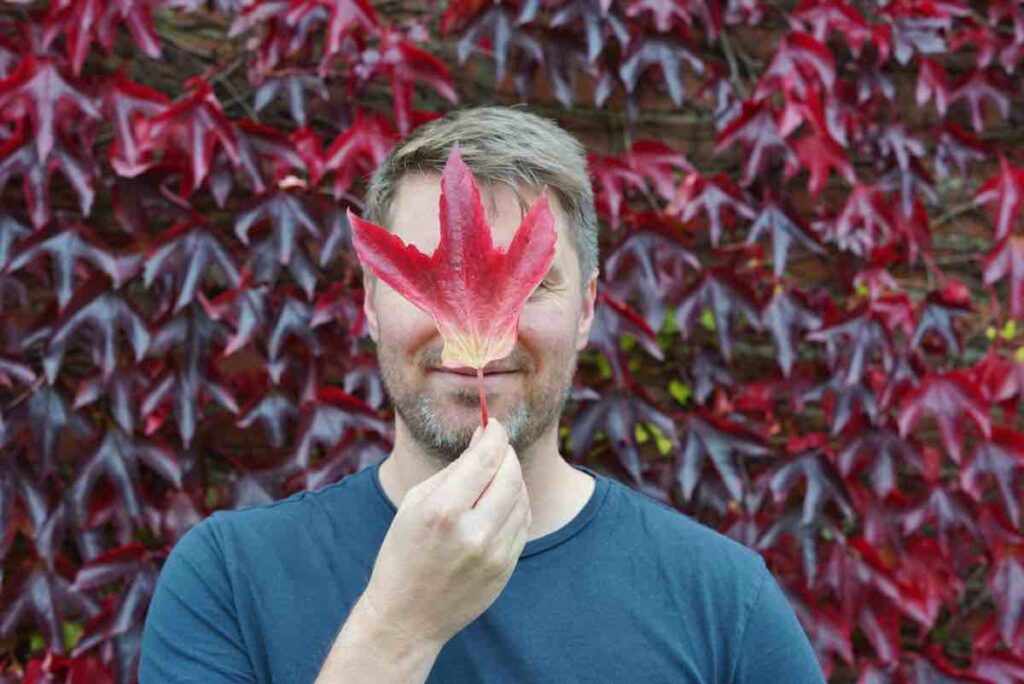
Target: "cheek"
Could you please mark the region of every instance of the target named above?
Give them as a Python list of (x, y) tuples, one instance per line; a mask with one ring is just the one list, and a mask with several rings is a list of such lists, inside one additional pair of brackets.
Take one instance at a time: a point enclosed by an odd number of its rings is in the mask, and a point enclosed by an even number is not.
[(519, 337), (525, 344), (538, 349), (538, 352), (547, 355), (559, 353), (563, 347), (572, 346), (574, 341), (575, 327), (578, 312), (564, 302), (556, 300), (527, 302), (521, 314), (519, 328)]
[(378, 293), (377, 304), (378, 319), (382, 338), (386, 339), (388, 344), (401, 349), (417, 348), (437, 333), (432, 317), (389, 288)]

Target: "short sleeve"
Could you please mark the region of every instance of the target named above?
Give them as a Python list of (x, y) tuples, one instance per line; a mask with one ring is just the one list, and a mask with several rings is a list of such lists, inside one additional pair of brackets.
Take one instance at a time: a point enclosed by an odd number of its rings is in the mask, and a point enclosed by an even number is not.
[(825, 684), (825, 679), (809, 640), (778, 583), (758, 554), (758, 569), (753, 602), (740, 636), (740, 644), (732, 684), (775, 684), (779, 682), (790, 684)]
[(251, 683), (257, 681), (243, 643), (224, 559), (213, 530), (214, 518), (207, 518), (191, 529), (178, 541), (163, 566), (147, 614), (143, 631), (139, 676), (140, 684), (172, 684), (185, 683), (222, 684)]

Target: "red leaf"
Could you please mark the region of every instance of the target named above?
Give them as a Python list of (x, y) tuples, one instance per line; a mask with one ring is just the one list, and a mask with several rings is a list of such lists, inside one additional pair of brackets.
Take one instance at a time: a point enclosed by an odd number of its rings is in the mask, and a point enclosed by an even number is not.
[(397, 134), (385, 118), (378, 114), (365, 114), (361, 111), (357, 111), (353, 124), (336, 138), (318, 163), (316, 159), (316, 145), (307, 140), (299, 149), (311, 171), (311, 182), (317, 184), (321, 176), (329, 171), (335, 171), (333, 190), (336, 199), (349, 189), (355, 177), (360, 173), (368, 172), (379, 166), (397, 138)]
[(806, 481), (802, 510), (801, 525), (808, 525), (824, 516), (824, 507), (831, 499), (849, 522), (855, 518), (853, 501), (828, 451), (822, 448), (813, 448), (798, 455), (777, 469), (769, 481), (773, 499), (778, 503), (784, 501), (800, 480)]
[(695, 17), (700, 19), (702, 25), (702, 33), (706, 34), (710, 40), (715, 40), (722, 24), (721, 3), (715, 1), (699, 0), (631, 0), (626, 9), (626, 16), (631, 17), (651, 13), (657, 32), (664, 33), (669, 31), (675, 26), (684, 25), (692, 28)]
[(119, 71), (107, 82), (111, 86), (104, 103), (108, 116), (114, 120), (116, 137), (109, 149), (108, 154), (112, 166), (119, 175), (130, 177), (137, 175), (149, 168), (148, 157), (140, 148), (138, 137), (138, 124), (141, 115), (154, 116), (168, 107), (171, 101), (163, 93), (134, 82)]
[(596, 192), (596, 201), (598, 209), (608, 217), (610, 227), (613, 231), (618, 229), (625, 193), (628, 188), (643, 192), (646, 188), (642, 174), (625, 161), (615, 156), (590, 153), (588, 157), (588, 167), (593, 178)]
[(961, 451), (965, 424), (972, 421), (986, 438), (991, 437), (991, 426), (987, 407), (976, 386), (961, 371), (952, 371), (947, 373), (928, 375), (922, 383), (905, 398), (899, 416), (899, 428), (901, 436), (905, 437), (916, 424), (923, 413), (931, 413), (936, 417), (944, 447), (955, 462), (961, 463)]
[(677, 183), (675, 171), (690, 172), (695, 170), (685, 156), (660, 140), (635, 140), (625, 155), (626, 162), (634, 170), (646, 178), (654, 187), (660, 196), (670, 201), (674, 195)]
[(14, 72), (0, 80), (0, 112), (6, 120), (17, 120), (27, 114), (32, 124), (37, 153), (40, 159), (46, 159), (53, 148), (55, 140), (55, 127), (57, 120), (75, 116), (71, 111), (98, 120), (102, 117), (90, 98), (72, 86), (62, 75), (53, 60), (41, 59), (30, 55), (25, 57)]
[(1000, 170), (998, 174), (988, 179), (979, 189), (974, 198), (975, 204), (985, 204), (996, 205), (993, 209), (993, 218), (996, 223), (995, 230), (995, 240), (1001, 240), (1010, 234), (1012, 230), (1012, 224), (1018, 217), (1024, 204), (1024, 168), (1011, 166), (1004, 156), (1000, 154)]
[(238, 164), (238, 141), (230, 121), (224, 113), (209, 83), (200, 76), (186, 81), (185, 88), (192, 90), (185, 98), (151, 118), (140, 123), (140, 147), (144, 155), (157, 150), (169, 152), (174, 165), (181, 165), (182, 178), (179, 193), (186, 198), (199, 187), (209, 174), (216, 149), (224, 149), (233, 166)]
[(764, 458), (771, 455), (772, 451), (761, 436), (748, 427), (701, 409), (697, 409), (687, 417), (686, 438), (676, 466), (676, 479), (681, 486), (684, 499), (689, 501), (702, 475), (706, 456), (710, 458), (731, 498), (736, 501), (741, 501), (748, 487), (746, 473), (741, 456)]
[(793, 32), (784, 37), (776, 51), (771, 63), (761, 77), (754, 94), (755, 99), (763, 100), (776, 90), (804, 99), (811, 88), (820, 85), (830, 92), (835, 84), (836, 74), (835, 61), (829, 49), (823, 44), (810, 35), (802, 32)]
[(12, 134), (7, 140), (0, 142), (0, 190), (4, 187), (12, 175), (21, 174), (25, 200), (33, 225), (37, 229), (42, 228), (51, 217), (50, 179), (54, 170), (59, 168), (78, 196), (80, 212), (84, 215), (90, 214), (95, 192), (93, 187), (97, 173), (96, 165), (91, 158), (77, 155), (59, 139), (54, 141), (47, 157), (39, 157), (38, 139), (34, 140), (26, 132), (24, 122), (19, 119)]
[(80, 73), (92, 41), (97, 40), (110, 54), (114, 44), (114, 24), (118, 21), (125, 22), (140, 51), (155, 59), (161, 57), (161, 50), (153, 24), (152, 11), (153, 0), (118, 0), (114, 3), (107, 0), (59, 0), (51, 4), (43, 23), (45, 28), (43, 42), (47, 47), (61, 31), (66, 35), (67, 47), (75, 74)]
[(674, 447), (678, 447), (678, 436), (673, 420), (639, 397), (610, 393), (596, 396), (594, 401), (585, 402), (572, 426), (569, 441), (574, 458), (582, 458), (584, 454), (592, 452), (594, 443), (600, 432), (604, 433), (609, 447), (615, 454), (623, 468), (630, 476), (633, 483), (638, 486), (643, 482), (640, 448), (637, 437), (637, 427), (648, 424), (658, 428)]
[(363, 67), (367, 72), (366, 77), (381, 73), (392, 82), (393, 111), (398, 130), (404, 136), (412, 126), (412, 105), (413, 87), (417, 81), (422, 81), (451, 103), (458, 103), (459, 99), (448, 70), (444, 63), (432, 54), (420, 48), (405, 38), (401, 32), (390, 29), (384, 29), (381, 36), (379, 51), (368, 51), (364, 53), (367, 65)]
[(800, 165), (807, 169), (810, 175), (808, 187), (812, 197), (816, 197), (824, 187), (826, 182), (833, 171), (853, 185), (856, 181), (856, 176), (845, 150), (830, 137), (817, 134), (810, 134), (797, 141), (794, 147), (799, 165), (791, 159), (786, 169), (787, 178), (793, 176)]
[(1009, 116), (1011, 104), (1011, 97), (1015, 94), (1015, 90), (1008, 78), (995, 68), (985, 70), (977, 69), (965, 75), (953, 89), (950, 99), (950, 103), (962, 100), (967, 101), (971, 114), (971, 119), (974, 129), (979, 132), (984, 129), (983, 102), (987, 99), (994, 104), (1003, 120)]
[(749, 186), (769, 162), (769, 156), (773, 153), (781, 154), (786, 162), (791, 163), (793, 153), (780, 131), (778, 122), (774, 113), (764, 102), (758, 103), (747, 101), (743, 103), (742, 111), (717, 135), (715, 152), (719, 152), (738, 140), (743, 146), (744, 167), (741, 182), (743, 186)]
[(1024, 545), (1017, 544), (1008, 548), (997, 548), (993, 565), (987, 579), (988, 586), (996, 601), (996, 612), (1000, 634), (1006, 643), (1013, 644), (1013, 637), (1024, 624)]
[[(369, 31), (375, 30), (379, 23), (375, 10), (368, 0), (296, 0), (287, 4), (287, 12), (284, 16), (284, 23), (290, 27), (308, 25), (311, 18), (326, 10), (329, 14), (328, 29), (321, 69), (328, 63), (328, 58), (337, 54), (340, 50), (343, 36), (354, 28)], [(259, 7), (258, 3), (252, 7)]]
[(834, 223), (833, 238), (840, 247), (862, 256), (867, 254), (876, 247), (890, 242), (893, 232), (891, 215), (884, 196), (876, 187), (856, 184), (847, 199), (846, 204)]
[(946, 350), (958, 355), (961, 353), (961, 343), (953, 321), (955, 317), (969, 315), (972, 310), (969, 291), (964, 283), (950, 279), (941, 290), (930, 292), (922, 308), (918, 323), (910, 343), (915, 348), (925, 339), (929, 331), (934, 330), (942, 338)]
[(1005, 279), (1007, 280), (1010, 300), (1010, 313), (1012, 317), (1017, 318), (1024, 317), (1024, 237), (1016, 235), (1008, 235), (990, 252), (983, 258), (984, 281), (988, 286)]
[(941, 116), (945, 117), (950, 99), (950, 88), (945, 70), (937, 63), (927, 58), (922, 58), (921, 62), (916, 91), (916, 102), (919, 107), (934, 98), (937, 112)]
[(713, 247), (718, 245), (724, 227), (731, 227), (737, 218), (752, 220), (757, 215), (742, 197), (742, 191), (723, 174), (718, 174), (712, 177), (705, 177), (698, 173), (689, 173), (679, 188), (676, 196), (666, 209), (670, 212), (679, 214), (680, 219), (685, 222), (693, 220), (699, 212), (703, 212), (706, 216), (710, 229), (710, 240)]
[(990, 476), (995, 479), (1004, 505), (1011, 520), (1019, 527), (1022, 523), (1020, 505), (1019, 488), (1020, 473), (1024, 472), (1024, 433), (1003, 426), (993, 426), (991, 439), (982, 442), (978, 445), (973, 458), (960, 470), (960, 485), (977, 501), (982, 501), (983, 493), (980, 483), (981, 477)]
[(703, 316), (705, 310), (709, 311), (713, 320), (720, 350), (726, 361), (731, 361), (734, 321), (742, 311), (750, 326), (758, 330), (761, 326), (760, 307), (755, 293), (747, 281), (736, 277), (732, 271), (724, 268), (715, 268), (703, 272), (698, 280), (689, 287), (682, 296), (682, 300), (676, 308), (676, 314), (681, 337), (685, 340), (689, 338), (698, 315)]
[(360, 260), (367, 268), (433, 318), (444, 341), (441, 360), (445, 366), (482, 369), (488, 362), (504, 358), (514, 347), (520, 314), (527, 299), (547, 273), (554, 258), (557, 235), (546, 192), (533, 203), (506, 251), (494, 246), (477, 185), (456, 144), (450, 152), (442, 175), (439, 207), (440, 239), (435, 252), (429, 257), (385, 229), (361, 219), (348, 211), (356, 251)]
[(632, 94), (637, 92), (637, 85), (643, 75), (651, 66), (656, 65), (660, 67), (663, 82), (673, 103), (678, 107), (682, 105), (684, 97), (684, 86), (680, 67), (684, 61), (696, 74), (703, 74), (705, 63), (680, 40), (676, 38), (645, 36), (633, 40), (623, 56), (619, 71), (627, 93)]
[(775, 342), (776, 348), (776, 360), (785, 377), (790, 376), (796, 355), (797, 340), (802, 332), (815, 330), (821, 327), (822, 320), (806, 302), (799, 292), (788, 290), (783, 285), (777, 285), (773, 290), (772, 299), (763, 307), (761, 315), (763, 326), (769, 330)]
[(811, 35), (820, 43), (824, 44), (831, 34), (836, 33), (844, 38), (854, 56), (859, 57), (865, 45), (869, 43), (873, 45), (878, 54), (879, 62), (886, 62), (889, 58), (891, 35), (890, 28), (883, 24), (870, 24), (856, 7), (841, 1), (831, 0), (802, 0), (792, 15), (792, 19), (802, 21), (809, 27)]

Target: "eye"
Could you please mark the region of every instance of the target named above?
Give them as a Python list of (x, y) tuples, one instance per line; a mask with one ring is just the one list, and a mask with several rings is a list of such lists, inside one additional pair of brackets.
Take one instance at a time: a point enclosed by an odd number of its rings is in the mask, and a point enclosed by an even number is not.
[(550, 289), (550, 283), (546, 281), (542, 281), (531, 294), (529, 299), (535, 299), (540, 294), (542, 290), (546, 290)]

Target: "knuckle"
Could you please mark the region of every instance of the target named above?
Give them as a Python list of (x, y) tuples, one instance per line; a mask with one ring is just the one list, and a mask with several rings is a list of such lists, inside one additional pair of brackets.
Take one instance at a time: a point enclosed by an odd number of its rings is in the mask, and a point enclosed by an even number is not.
[(475, 561), (481, 561), (485, 560), (488, 554), (489, 545), (486, 537), (482, 534), (478, 532), (472, 532), (466, 534), (463, 539), (463, 547), (468, 557)]
[(435, 505), (428, 510), (426, 514), (426, 520), (428, 525), (432, 528), (444, 531), (451, 530), (455, 525), (458, 519), (458, 512), (450, 506), (437, 506)]

